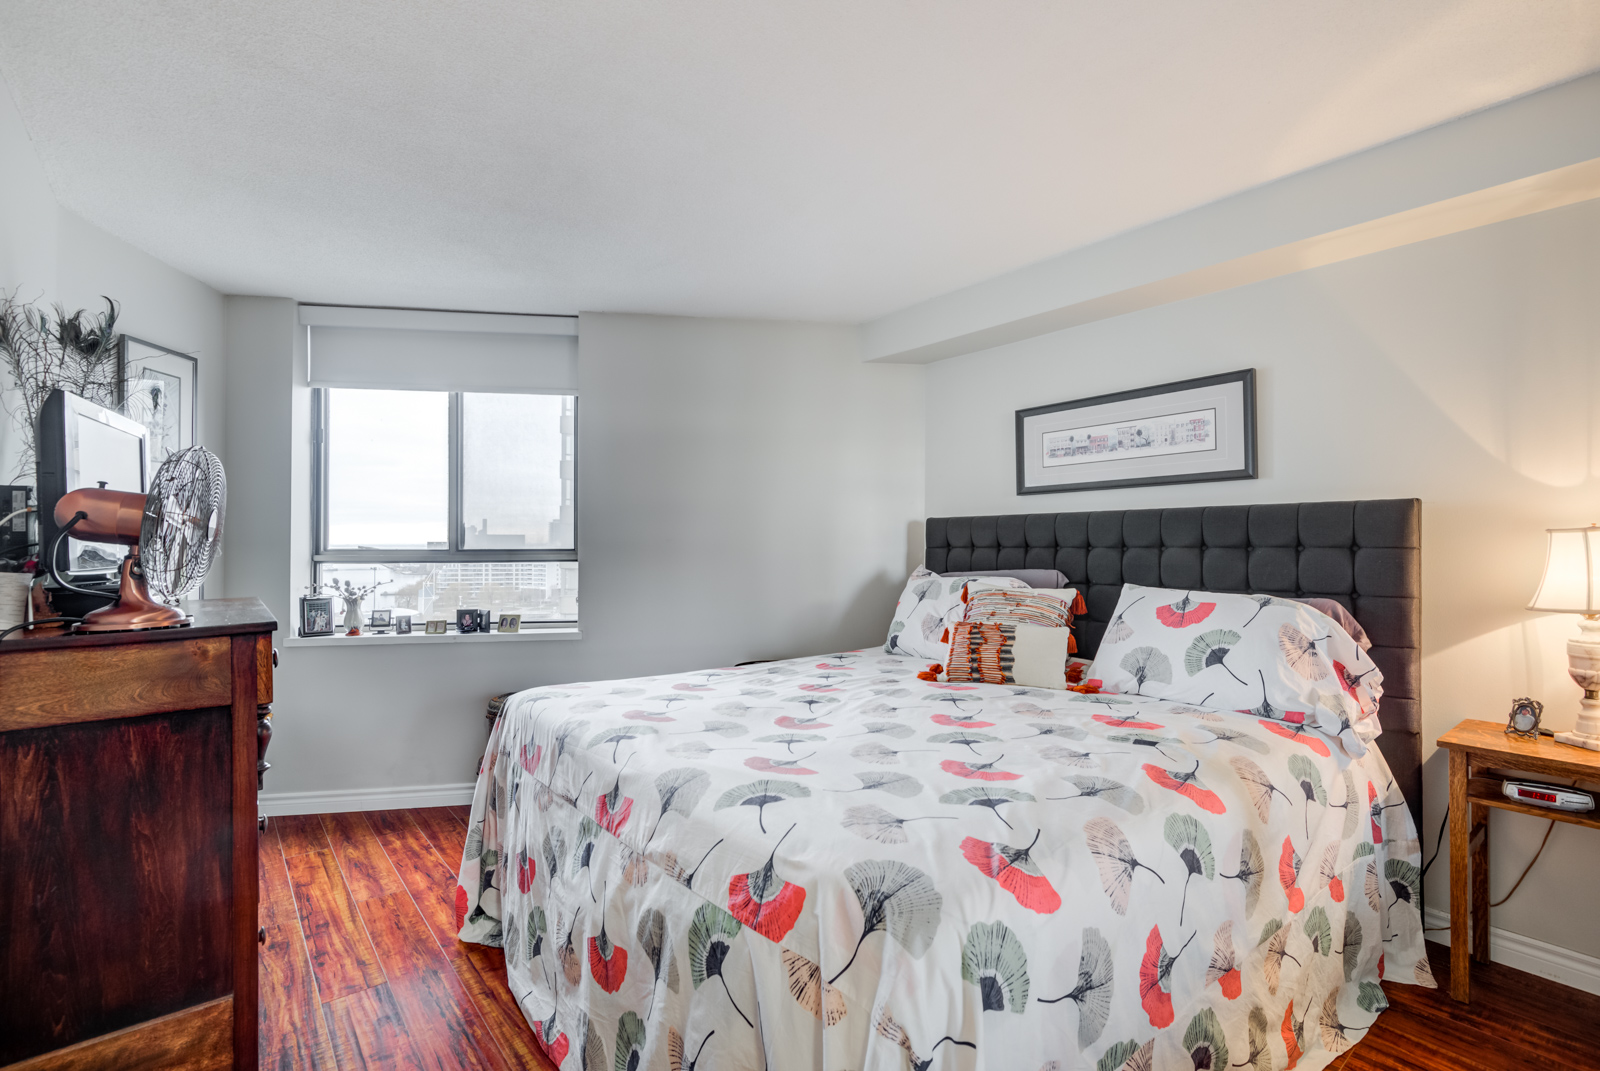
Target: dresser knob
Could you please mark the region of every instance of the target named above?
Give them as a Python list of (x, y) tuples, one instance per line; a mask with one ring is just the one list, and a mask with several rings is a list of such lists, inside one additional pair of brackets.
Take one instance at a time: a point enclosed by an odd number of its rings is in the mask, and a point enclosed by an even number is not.
[(266, 932), (264, 928), (260, 928), (258, 931), (258, 943), (265, 946), (266, 940)]

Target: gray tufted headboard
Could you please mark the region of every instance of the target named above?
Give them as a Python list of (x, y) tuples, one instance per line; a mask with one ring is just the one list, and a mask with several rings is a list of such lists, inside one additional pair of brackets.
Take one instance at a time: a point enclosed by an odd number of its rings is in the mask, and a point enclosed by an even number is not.
[(941, 573), (978, 569), (1056, 568), (1083, 590), (1089, 611), (1075, 624), (1081, 656), (1093, 658), (1126, 581), (1148, 586), (1334, 599), (1350, 609), (1372, 641), (1371, 655), (1384, 676), (1380, 715), (1384, 731), (1378, 743), (1421, 831), (1420, 592), (1420, 502), (1416, 499), (1354, 501), (934, 518), (926, 523), (926, 566)]

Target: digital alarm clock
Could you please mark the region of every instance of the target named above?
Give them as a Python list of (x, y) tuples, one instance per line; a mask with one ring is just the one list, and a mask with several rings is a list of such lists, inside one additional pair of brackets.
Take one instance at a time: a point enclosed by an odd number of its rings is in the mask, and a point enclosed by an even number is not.
[(1595, 804), (1594, 797), (1588, 793), (1564, 787), (1517, 781), (1505, 781), (1503, 785), (1503, 794), (1509, 799), (1534, 806), (1566, 811), (1583, 812), (1594, 810)]

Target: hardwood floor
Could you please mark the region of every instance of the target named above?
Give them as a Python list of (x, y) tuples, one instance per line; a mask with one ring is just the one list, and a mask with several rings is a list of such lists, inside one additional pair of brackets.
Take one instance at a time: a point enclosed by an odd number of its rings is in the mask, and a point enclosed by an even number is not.
[(261, 1068), (276, 1071), (353, 1071), (377, 1068), (440, 1071), (460, 1069), (552, 1071), (508, 990), (500, 950), (457, 942), (454, 936), (454, 870), (465, 840), (467, 807), (272, 818), (260, 842), (261, 917), (268, 936), (261, 953)]
[[(454, 866), (463, 852), (467, 807), (273, 818), (260, 842), (261, 916), (268, 935), (261, 958), (261, 1067), (274, 1071), (388, 1069), (552, 1070), (510, 994), (500, 950), (457, 942), (454, 936)], [(1457, 1004), (1448, 997), (1449, 949), (1429, 945), (1438, 990), (1391, 984), (1384, 986), (1391, 1005), (1365, 1039), (1331, 1067), (1336, 1071), (1494, 1071), (1516, 1068), (1600, 1068), (1600, 998), (1496, 964), (1474, 966), (1472, 1004)]]
[(1448, 996), (1450, 948), (1429, 942), (1429, 957), (1439, 988), (1434, 990), (1388, 983), (1383, 986), (1390, 1005), (1361, 1043), (1329, 1067), (1336, 1071), (1504, 1071), (1508, 1069), (1600, 1069), (1600, 998), (1500, 964), (1472, 964), (1470, 1004), (1459, 1004)]

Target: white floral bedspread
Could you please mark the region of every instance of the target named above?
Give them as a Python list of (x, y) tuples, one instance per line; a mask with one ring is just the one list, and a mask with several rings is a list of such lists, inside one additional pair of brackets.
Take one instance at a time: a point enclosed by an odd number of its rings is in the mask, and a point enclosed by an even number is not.
[(546, 1051), (562, 1069), (1012, 1069), (1321, 1068), (1359, 1039), (1383, 1007), (1380, 976), (1431, 986), (1419, 913), (1419, 847), (1410, 817), (1377, 750), (1352, 763), (1334, 739), (1242, 715), (1125, 696), (918, 681), (919, 661), (870, 650), (698, 673), (530, 689), (511, 698), (491, 735), (475, 797), (457, 904), (462, 939), (504, 945), (511, 987)]

